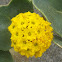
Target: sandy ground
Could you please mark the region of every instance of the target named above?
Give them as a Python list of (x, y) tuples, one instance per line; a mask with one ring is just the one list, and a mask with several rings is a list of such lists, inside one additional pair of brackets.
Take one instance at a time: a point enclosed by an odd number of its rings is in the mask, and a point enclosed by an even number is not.
[[(14, 62), (62, 62), (62, 49), (52, 42), (51, 46), (50, 47), (42, 56), (43, 57), (37, 58), (33, 57), (31, 58), (27, 58), (24, 56), (22, 56), (18, 53), (13, 50), (13, 49), (14, 48), (10, 49), (10, 51), (14, 59)], [(0, 0), (0, 5), (5, 5), (6, 4), (11, 0)], [(39, 13), (41, 16), (41, 12), (40, 14), (39, 11), (38, 11), (35, 9), (34, 9), (36, 13)]]

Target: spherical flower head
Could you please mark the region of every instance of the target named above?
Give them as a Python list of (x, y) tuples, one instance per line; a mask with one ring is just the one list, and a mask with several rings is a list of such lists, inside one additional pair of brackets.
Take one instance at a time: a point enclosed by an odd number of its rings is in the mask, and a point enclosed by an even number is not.
[(51, 23), (47, 21), (44, 20), (42, 16), (41, 18), (38, 14), (34, 13), (32, 13), (28, 11), (29, 12), (24, 13), (20, 13), (15, 17), (14, 17), (11, 19), (12, 23), (11, 24), (8, 28), (9, 32), (10, 30), (11, 36), (11, 47), (15, 47), (14, 48), (15, 51), (20, 53), (22, 55), (26, 55), (24, 56), (30, 57), (34, 56), (37, 57), (41, 57), (42, 56), (42, 52), (43, 54), (46, 50), (47, 49), (50, 47), (51, 43), (51, 42), (53, 39), (53, 31), (52, 33), (53, 29), (51, 26)]

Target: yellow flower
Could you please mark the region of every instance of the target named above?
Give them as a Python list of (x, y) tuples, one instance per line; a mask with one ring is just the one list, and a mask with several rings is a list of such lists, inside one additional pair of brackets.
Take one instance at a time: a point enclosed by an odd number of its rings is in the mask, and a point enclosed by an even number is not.
[(9, 30), (11, 34), (11, 39), (10, 37), (11, 41), (11, 47), (15, 47), (14, 48), (15, 51), (21, 53), (19, 54), (24, 55), (28, 57), (32, 57), (33, 56), (38, 57), (42, 56), (42, 52), (43, 54), (46, 50), (47, 49), (50, 47), (51, 43), (51, 42), (53, 39), (53, 31), (52, 33), (53, 29), (50, 25), (52, 24), (49, 22), (44, 20), (42, 16), (41, 18), (38, 14), (35, 13), (27, 12), (25, 13), (21, 13), (17, 15), (17, 16), (12, 18), (11, 20), (12, 22), (10, 26), (8, 27), (8, 31)]

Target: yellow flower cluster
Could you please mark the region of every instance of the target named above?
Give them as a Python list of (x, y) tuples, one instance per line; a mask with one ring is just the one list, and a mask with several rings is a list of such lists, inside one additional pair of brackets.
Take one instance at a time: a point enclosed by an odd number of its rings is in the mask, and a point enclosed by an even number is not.
[(35, 13), (27, 12), (25, 13), (21, 13), (17, 15), (17, 16), (12, 18), (11, 20), (12, 22), (10, 26), (8, 28), (9, 32), (10, 30), (11, 36), (11, 47), (15, 47), (14, 48), (15, 51), (21, 53), (19, 54), (24, 55), (28, 57), (32, 57), (33, 56), (38, 57), (42, 56), (42, 52), (43, 54), (46, 50), (47, 49), (50, 47), (51, 43), (51, 42), (53, 39), (53, 31), (52, 33), (53, 30), (51, 26), (50, 27), (51, 23), (44, 20), (42, 16), (41, 18), (38, 14)]

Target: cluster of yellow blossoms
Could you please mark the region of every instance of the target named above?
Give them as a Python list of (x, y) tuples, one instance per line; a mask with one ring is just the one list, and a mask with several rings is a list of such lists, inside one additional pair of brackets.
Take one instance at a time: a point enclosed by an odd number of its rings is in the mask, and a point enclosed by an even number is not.
[(25, 13), (21, 13), (17, 15), (17, 16), (12, 18), (11, 20), (12, 22), (10, 26), (8, 28), (9, 32), (10, 30), (11, 36), (11, 47), (15, 47), (14, 48), (15, 51), (21, 53), (19, 54), (24, 55), (28, 57), (32, 57), (33, 56), (38, 57), (42, 56), (42, 52), (43, 54), (46, 50), (47, 49), (50, 47), (52, 39), (53, 39), (53, 31), (52, 33), (53, 30), (51, 26), (50, 27), (51, 23), (44, 20), (42, 16), (41, 18), (38, 14), (35, 13), (27, 12)]

